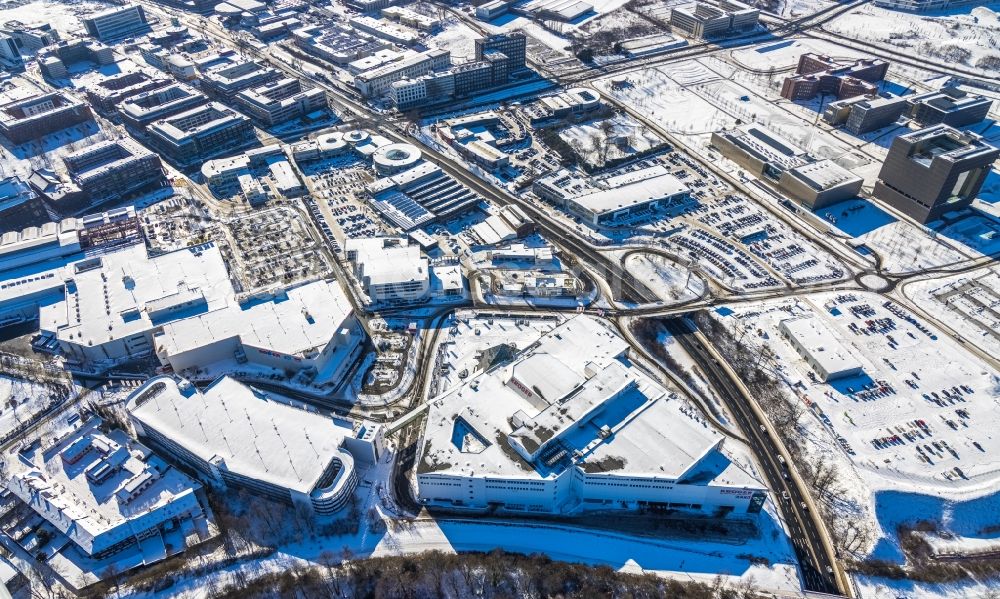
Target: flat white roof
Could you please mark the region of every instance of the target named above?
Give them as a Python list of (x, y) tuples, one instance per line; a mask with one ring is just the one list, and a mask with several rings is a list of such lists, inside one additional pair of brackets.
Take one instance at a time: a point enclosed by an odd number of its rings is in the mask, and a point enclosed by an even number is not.
[(346, 243), (345, 248), (347, 252), (357, 252), (355, 262), (360, 268), (364, 277), (368, 278), (370, 284), (383, 285), (429, 279), (429, 261), (422, 257), (420, 247), (416, 245), (409, 245), (404, 238), (398, 238), (400, 243), (386, 247), (386, 241), (398, 239), (378, 237), (375, 238), (350, 239)]
[[(95, 538), (123, 525), (122, 529), (112, 534), (113, 540), (122, 540), (134, 534), (126, 522), (139, 518), (200, 488), (200, 484), (155, 456), (144, 461), (138, 458), (145, 454), (133, 448), (134, 442), (122, 430), (114, 430), (107, 434), (100, 432), (101, 418), (94, 418), (56, 439), (54, 444), (37, 449), (19, 459), (9, 460), (13, 479), (10, 484), (32, 491), (38, 501), (31, 501), (32, 507), (88, 551), (102, 549), (107, 540), (94, 543)], [(107, 478), (90, 480), (86, 471), (93, 471), (107, 464)], [(139, 483), (144, 481), (149, 485), (143, 489)]]
[(822, 191), (848, 182), (859, 182), (863, 179), (832, 161), (827, 159), (803, 165), (795, 168), (790, 171), (793, 175), (815, 189)]
[[(510, 445), (511, 439), (532, 451), (549, 442), (539, 453), (542, 457), (555, 439), (567, 452), (569, 461), (585, 471), (659, 476), (669, 480), (683, 477), (720, 445), (723, 436), (691, 416), (680, 400), (669, 396), (661, 386), (622, 358), (629, 345), (602, 322), (587, 316), (577, 316), (558, 326), (507, 365), (475, 376), (463, 385), (431, 401), (425, 431), (425, 445), (418, 472), (481, 477), (546, 478), (563, 470), (563, 466), (546, 467), (541, 459), (529, 464)], [(727, 479), (713, 478), (713, 482), (757, 487), (761, 484), (741, 470), (726, 473)], [(604, 427), (615, 432), (612, 436), (599, 434)]]
[(833, 335), (831, 331), (817, 316), (791, 318), (780, 321), (779, 325), (796, 341), (827, 374), (832, 376), (837, 374), (862, 369), (861, 365), (840, 342)]
[(294, 288), (270, 300), (238, 305), (234, 303), (200, 315), (165, 324), (162, 335), (156, 337), (157, 346), (169, 355), (190, 351), (214, 342), (238, 336), (243, 344), (288, 355), (303, 355), (326, 346), (353, 314), (353, 309), (342, 289), (336, 282), (317, 281)]
[(283, 159), (270, 162), (269, 166), (269, 170), (277, 188), (283, 193), (302, 187), (302, 184), (288, 160)]
[(681, 181), (671, 174), (661, 165), (604, 179), (599, 184), (603, 189), (574, 198), (573, 202), (595, 213), (600, 214), (631, 207), (689, 192), (689, 188)]
[[(67, 291), (65, 301), (43, 306), (40, 310), (40, 325), (43, 330), (56, 332), (58, 338), (82, 345), (97, 345), (148, 331), (164, 323), (151, 317), (148, 310), (157, 306), (159, 300), (170, 297), (180, 298), (179, 293), (196, 290), (204, 297), (204, 305), (196, 310), (213, 310), (225, 306), (234, 294), (224, 260), (218, 248), (210, 243), (179, 250), (154, 257), (148, 256), (145, 246), (140, 244), (91, 258), (101, 264), (88, 270), (81, 270), (83, 262), (66, 268), (64, 273), (74, 281), (75, 292)], [(171, 321), (192, 315), (190, 311), (179, 310), (170, 314)]]
[(751, 124), (742, 126), (730, 131), (723, 131), (718, 134), (743, 150), (761, 160), (772, 164), (783, 169), (788, 169), (799, 166), (808, 160), (807, 153), (789, 140), (774, 132), (756, 125)]
[(206, 462), (223, 462), (229, 471), (306, 494), (312, 491), (334, 457), (341, 458), (345, 468), (353, 468), (353, 458), (342, 446), (344, 439), (355, 437), (353, 422), (318, 414), (289, 399), (260, 391), (228, 377), (220, 378), (202, 392), (185, 381), (181, 385), (172, 377), (161, 376), (151, 379), (128, 398), (127, 409), (143, 426), (149, 426)]

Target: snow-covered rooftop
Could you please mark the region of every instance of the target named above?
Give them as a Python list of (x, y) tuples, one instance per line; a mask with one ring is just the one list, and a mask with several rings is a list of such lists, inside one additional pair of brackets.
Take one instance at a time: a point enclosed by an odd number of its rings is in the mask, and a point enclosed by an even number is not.
[(169, 355), (192, 350), (220, 340), (238, 336), (243, 344), (284, 354), (302, 356), (325, 347), (353, 314), (353, 309), (343, 291), (336, 282), (316, 281), (289, 290), (271, 298), (241, 305), (233, 303), (222, 308), (164, 325), (162, 335), (156, 336), (157, 346)]
[(832, 377), (836, 374), (857, 372), (861, 370), (861, 364), (852, 357), (849, 351), (838, 341), (821, 321), (815, 317), (795, 317), (781, 321), (780, 326), (809, 356), (811, 360), (819, 364), (823, 371)]
[(353, 468), (353, 457), (342, 445), (345, 439), (355, 437), (354, 423), (321, 414), (291, 400), (261, 391), (228, 377), (220, 378), (203, 391), (182, 380), (161, 376), (150, 380), (127, 400), (127, 410), (144, 427), (150, 427), (202, 460), (223, 465), (227, 471), (305, 494), (314, 490), (334, 458), (339, 458), (343, 469)]
[(82, 345), (97, 345), (148, 331), (164, 322), (223, 307), (234, 294), (220, 249), (209, 243), (153, 257), (148, 255), (145, 246), (141, 244), (79, 262), (65, 270), (73, 280), (66, 292), (66, 301), (42, 306), (40, 310), (41, 329), (57, 332), (58, 337)]
[(822, 191), (845, 183), (849, 181), (862, 181), (860, 177), (831, 160), (820, 160), (791, 169), (790, 173), (813, 188)]
[(429, 264), (427, 258), (422, 257), (419, 246), (409, 245), (404, 238), (376, 238), (349, 239), (346, 243), (345, 248), (350, 258), (355, 264), (360, 276), (368, 280), (369, 284), (380, 285), (426, 280), (429, 276)]
[[(121, 429), (102, 434), (98, 417), (56, 439), (55, 443), (8, 461), (12, 472), (9, 488), (88, 553), (99, 552), (156, 524), (157, 518), (166, 519), (192, 509), (200, 512), (193, 492), (201, 485), (133, 442)], [(162, 517), (151, 514), (172, 504), (175, 512)], [(127, 523), (141, 519), (137, 530)]]
[[(433, 400), (429, 408), (420, 472), (453, 473), (469, 476), (492, 476), (544, 478), (562, 471), (571, 464), (591, 473), (615, 471), (623, 475), (635, 473), (680, 480), (720, 445), (723, 436), (686, 413), (682, 403), (626, 360), (627, 343), (599, 320), (580, 315), (561, 324), (506, 365), (498, 366)], [(715, 481), (738, 485), (760, 485), (741, 469), (725, 469)]]

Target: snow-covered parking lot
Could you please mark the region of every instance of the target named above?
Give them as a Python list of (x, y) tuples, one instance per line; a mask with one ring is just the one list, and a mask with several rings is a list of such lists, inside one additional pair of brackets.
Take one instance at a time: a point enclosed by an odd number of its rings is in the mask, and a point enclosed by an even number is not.
[[(954, 502), (974, 500), (991, 506), (1000, 503), (1000, 437), (994, 429), (1000, 417), (1000, 376), (995, 370), (902, 305), (883, 296), (861, 292), (841, 292), (746, 304), (719, 317), (734, 333), (771, 350), (767, 366), (786, 386), (787, 392), (806, 409), (799, 423), (810, 458), (839, 466), (843, 506), (857, 511), (845, 514), (868, 521), (879, 542), (868, 548), (880, 557), (900, 558), (900, 552), (893, 548), (897, 524), (939, 518), (944, 531), (959, 525), (958, 534), (997, 536), (981, 527), (952, 521), (947, 506)], [(812, 317), (822, 332), (823, 347), (815, 351), (836, 353), (861, 366), (862, 373), (825, 382), (779, 330), (779, 322), (796, 317)], [(933, 504), (936, 508), (923, 512), (916, 501)], [(916, 498), (899, 501), (900, 496)]]

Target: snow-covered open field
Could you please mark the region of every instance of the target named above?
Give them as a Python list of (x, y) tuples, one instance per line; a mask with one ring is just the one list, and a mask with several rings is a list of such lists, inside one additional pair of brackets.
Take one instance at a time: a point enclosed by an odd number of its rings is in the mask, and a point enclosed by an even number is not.
[(14, 430), (19, 426), (58, 401), (58, 397), (50, 387), (23, 379), (0, 375), (0, 437)]
[(876, 7), (870, 4), (859, 7), (825, 25), (830, 30), (859, 40), (891, 45), (917, 55), (945, 62), (970, 66), (994, 73), (1000, 70), (1000, 19), (1000, 4), (992, 3), (982, 6), (965, 5), (948, 10), (914, 14)]
[[(873, 183), (880, 165), (876, 160), (830, 132), (811, 126), (818, 117), (794, 104), (776, 101), (772, 90), (762, 88), (758, 77), (738, 77), (732, 67), (716, 59), (704, 58), (679, 62), (669, 66), (630, 72), (624, 76), (630, 83), (624, 87), (613, 87), (609, 78), (596, 81), (594, 87), (657, 121), (668, 133), (679, 139), (694, 152), (707, 155), (711, 133), (746, 123), (756, 123), (787, 139), (818, 158), (828, 158), (864, 177), (869, 184)], [(735, 172), (736, 165), (723, 160), (722, 167)]]
[(862, 246), (861, 252), (874, 252), (880, 259), (883, 270), (888, 273), (900, 274), (947, 266), (978, 256), (986, 249), (991, 248), (992, 240), (979, 238), (973, 234), (988, 231), (980, 217), (969, 217), (950, 226), (941, 228), (934, 234), (925, 228), (900, 220), (878, 205), (875, 201), (860, 198), (841, 202), (817, 211), (816, 215), (842, 234), (853, 239), (850, 244)]
[(625, 269), (659, 295), (660, 299), (666, 302), (681, 302), (695, 299), (705, 292), (705, 284), (703, 280), (688, 269), (682, 267), (660, 256), (653, 254), (634, 253), (625, 258)]
[(38, 0), (30, 2), (22, 2), (18, 0), (8, 0), (0, 4), (0, 23), (15, 20), (28, 24), (49, 24), (63, 36), (84, 30), (79, 18), (91, 12), (106, 9), (111, 4), (87, 0)]

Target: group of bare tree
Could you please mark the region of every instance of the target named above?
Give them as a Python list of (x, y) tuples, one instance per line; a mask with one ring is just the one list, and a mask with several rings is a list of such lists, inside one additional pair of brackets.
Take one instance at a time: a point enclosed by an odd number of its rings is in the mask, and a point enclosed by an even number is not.
[(757, 599), (761, 596), (752, 576), (730, 585), (723, 577), (718, 577), (710, 584), (669, 580), (655, 576), (620, 573), (607, 566), (596, 567), (558, 562), (542, 555), (525, 556), (496, 550), (490, 553), (448, 554), (435, 551), (412, 555), (352, 560), (349, 553), (326, 552), (322, 555), (318, 565), (291, 563), (281, 571), (250, 580), (233, 581), (210, 595), (215, 599), (251, 599), (257, 597), (363, 597), (374, 599), (413, 599), (479, 597), (485, 599), (504, 597), (540, 598), (545, 597), (623, 597), (638, 598), (669, 597), (677, 599)]
[(844, 487), (839, 466), (822, 454), (814, 455), (806, 451), (802, 441), (806, 433), (800, 421), (806, 412), (800, 399), (766, 369), (773, 359), (767, 345), (755, 346), (738, 338), (717, 319), (702, 310), (695, 318), (697, 324), (738, 374), (774, 427), (792, 458), (803, 481), (809, 485), (827, 523), (837, 551), (842, 557), (859, 556), (871, 544), (873, 532), (862, 518), (843, 518), (843, 513), (857, 510), (844, 497)]

